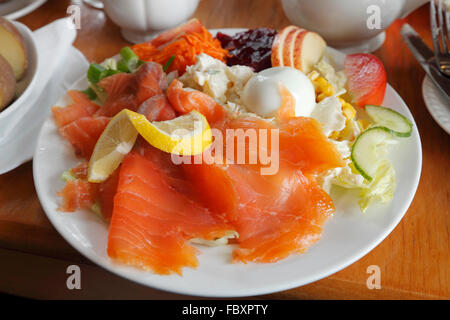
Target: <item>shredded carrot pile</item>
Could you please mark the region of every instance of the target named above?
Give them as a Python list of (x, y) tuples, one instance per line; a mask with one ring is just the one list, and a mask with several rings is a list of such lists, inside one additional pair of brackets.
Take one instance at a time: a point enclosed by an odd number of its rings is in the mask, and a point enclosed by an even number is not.
[(135, 45), (131, 48), (141, 60), (157, 62), (164, 66), (172, 56), (176, 57), (165, 72), (169, 72), (177, 70), (181, 76), (185, 71), (187, 66), (195, 64), (195, 59), (198, 54), (203, 53), (225, 62), (225, 58), (229, 55), (227, 50), (222, 48), (220, 41), (213, 38), (213, 37), (206, 28), (202, 27), (200, 32), (192, 32), (180, 35), (174, 40), (158, 48), (148, 42)]

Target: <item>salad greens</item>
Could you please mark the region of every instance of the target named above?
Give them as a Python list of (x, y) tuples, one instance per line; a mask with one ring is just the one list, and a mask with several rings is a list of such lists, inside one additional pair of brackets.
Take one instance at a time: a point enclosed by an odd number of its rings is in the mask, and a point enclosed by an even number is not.
[(175, 55), (172, 55), (166, 63), (163, 68), (163, 71), (166, 72), (175, 59)]
[(359, 204), (362, 212), (365, 212), (368, 207), (375, 201), (379, 201), (382, 203), (387, 203), (391, 201), (393, 197), (395, 188), (395, 172), (391, 164), (388, 160), (383, 160), (380, 164), (372, 181), (367, 188), (362, 188), (360, 191), (360, 197)]
[(61, 179), (65, 182), (69, 181), (73, 181), (77, 179), (76, 178), (71, 172), (71, 170), (66, 170), (68, 171), (63, 172), (61, 176)]
[(84, 93), (88, 96), (90, 100), (94, 100), (98, 99), (103, 100), (103, 89), (97, 85), (101, 80), (109, 76), (119, 73), (130, 73), (134, 72), (141, 66), (147, 62), (140, 60), (130, 47), (123, 47), (120, 52), (121, 59), (117, 62), (113, 59), (107, 59), (104, 63), (100, 64), (96, 63), (91, 63), (88, 70), (87, 74), (87, 78), (90, 83), (90, 87), (82, 91)]

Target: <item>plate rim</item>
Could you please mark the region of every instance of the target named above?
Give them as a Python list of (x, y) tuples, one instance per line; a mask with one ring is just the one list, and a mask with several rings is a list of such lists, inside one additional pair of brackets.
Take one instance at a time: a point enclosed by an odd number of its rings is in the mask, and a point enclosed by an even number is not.
[(14, 20), (18, 19), (32, 12), (44, 4), (48, 0), (35, 0), (15, 11), (9, 13), (3, 16), (3, 17), (7, 19)]
[[(195, 290), (185, 290), (174, 287), (163, 287), (140, 281), (126, 272), (122, 272), (113, 265), (105, 262), (96, 255), (84, 250), (79, 243), (65, 233), (52, 214), (47, 213), (54, 210), (46, 203), (41, 202), (43, 189), (40, 185), (40, 180), (37, 174), (37, 161), (34, 160), (38, 154), (40, 146), (40, 142), (47, 123), (52, 120), (50, 115), (44, 123), (40, 130), (38, 137), (38, 141), (33, 159), (33, 177), (39, 199), (46, 215), (54, 227), (65, 240), (81, 254), (96, 264), (118, 276), (147, 287), (179, 294), (202, 297), (223, 298), (254, 296), (273, 293), (306, 285), (329, 276), (345, 268), (359, 260), (370, 252), (380, 244), (395, 228), (404, 217), (412, 202), (416, 194), (420, 179), (422, 170), (422, 147), (420, 135), (417, 125), (406, 103), (397, 92), (387, 83), (387, 89), (400, 101), (406, 106), (407, 114), (413, 121), (415, 129), (417, 132), (417, 147), (419, 152), (417, 160), (418, 170), (416, 170), (410, 194), (405, 202), (401, 204), (401, 210), (402, 214), (397, 215), (394, 219), (390, 220), (389, 225), (368, 245), (363, 249), (356, 252), (343, 262), (334, 265), (321, 272), (313, 274), (307, 277), (301, 277), (275, 285), (261, 289), (245, 288), (247, 289), (239, 289), (233, 293), (229, 292), (223, 293), (218, 290), (213, 289), (208, 292), (203, 291), (199, 292)], [(212, 29), (209, 31), (236, 32), (248, 29), (245, 28), (222, 28), (218, 29)], [(86, 77), (83, 77), (70, 86), (73, 87)], [(342, 53), (332, 48), (330, 49), (336, 51), (343, 55)], [(64, 98), (63, 95), (60, 100)]]
[(438, 103), (441, 104), (441, 99), (439, 90), (437, 89), (427, 74), (425, 76), (422, 82), (422, 94), (425, 105), (428, 111), (431, 115), (433, 119), (446, 133), (450, 135), (450, 109), (448, 112), (449, 121), (446, 126), (440, 117), (436, 115), (435, 109), (431, 106), (434, 101), (429, 100), (437, 100)]

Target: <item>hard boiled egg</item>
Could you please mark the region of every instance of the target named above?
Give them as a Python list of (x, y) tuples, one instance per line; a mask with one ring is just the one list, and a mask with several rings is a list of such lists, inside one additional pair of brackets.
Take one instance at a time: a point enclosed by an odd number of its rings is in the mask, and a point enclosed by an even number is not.
[(295, 116), (310, 116), (316, 104), (314, 86), (306, 75), (302, 72), (294, 68), (288, 67), (273, 67), (262, 71), (255, 75), (247, 82), (243, 90), (242, 99), (246, 107), (252, 112), (264, 117), (269, 117), (274, 116), (282, 104), (283, 100), (280, 91), (280, 83), (287, 88), (295, 99)]

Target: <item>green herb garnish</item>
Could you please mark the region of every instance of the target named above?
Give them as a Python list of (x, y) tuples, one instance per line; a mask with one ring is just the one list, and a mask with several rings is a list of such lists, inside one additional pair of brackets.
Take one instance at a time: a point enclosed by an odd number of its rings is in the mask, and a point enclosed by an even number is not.
[(102, 66), (101, 65), (96, 63), (92, 63), (89, 67), (87, 74), (87, 77), (90, 83), (95, 84), (99, 82), (104, 78), (110, 76), (114, 74), (120, 73), (120, 71), (112, 69), (107, 69)]
[(97, 95), (95, 91), (91, 88), (93, 87), (89, 87), (81, 92), (83, 92), (83, 93), (87, 95), (90, 100), (92, 101), (97, 99)]
[(130, 47), (123, 47), (120, 53), (122, 59), (117, 63), (117, 69), (122, 72), (133, 72), (139, 68), (139, 67), (145, 63), (146, 62), (139, 59), (139, 58)]
[(175, 55), (172, 55), (164, 66), (163, 69), (164, 72), (166, 72), (175, 59)]

